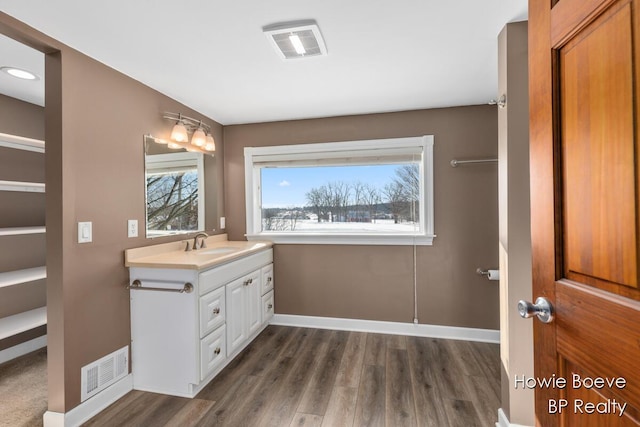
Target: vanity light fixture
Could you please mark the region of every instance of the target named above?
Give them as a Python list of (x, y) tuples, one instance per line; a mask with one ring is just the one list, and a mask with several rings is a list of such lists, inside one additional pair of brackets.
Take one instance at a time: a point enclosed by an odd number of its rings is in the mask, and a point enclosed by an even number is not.
[(327, 50), (318, 26), (314, 20), (304, 20), (274, 24), (263, 27), (263, 32), (276, 51), (280, 58), (284, 60), (327, 55)]
[(39, 80), (38, 76), (26, 70), (14, 67), (2, 66), (4, 67), (0, 67), (0, 70), (13, 77), (25, 80)]
[[(188, 151), (204, 153), (213, 156), (213, 151), (215, 151), (215, 142), (211, 133), (211, 127), (207, 124), (200, 120), (185, 116), (180, 113), (165, 112), (162, 117), (175, 123), (171, 132), (170, 140), (163, 140), (156, 137), (156, 142), (167, 143), (169, 148), (176, 149), (185, 149)], [(189, 143), (189, 133), (193, 134)]]

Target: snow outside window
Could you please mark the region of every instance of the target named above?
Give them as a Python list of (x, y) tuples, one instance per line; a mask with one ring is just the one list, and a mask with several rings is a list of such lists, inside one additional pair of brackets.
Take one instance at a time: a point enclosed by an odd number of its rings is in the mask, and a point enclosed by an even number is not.
[(247, 221), (247, 239), (252, 240), (269, 240), (280, 243), (343, 244), (410, 244), (431, 245), (434, 237), (433, 224), (433, 136), (264, 147), (245, 147), (245, 178)]

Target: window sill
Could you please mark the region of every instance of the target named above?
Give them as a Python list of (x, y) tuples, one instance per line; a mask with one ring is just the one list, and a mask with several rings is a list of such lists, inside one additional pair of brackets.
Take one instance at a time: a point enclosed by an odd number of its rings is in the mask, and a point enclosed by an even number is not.
[(355, 234), (339, 234), (334, 235), (326, 234), (316, 234), (270, 233), (264, 233), (260, 234), (249, 234), (245, 235), (248, 241), (263, 240), (271, 241), (276, 244), (303, 244), (326, 245), (379, 245), (402, 246), (416, 245), (421, 246), (432, 246), (435, 235), (377, 235)]

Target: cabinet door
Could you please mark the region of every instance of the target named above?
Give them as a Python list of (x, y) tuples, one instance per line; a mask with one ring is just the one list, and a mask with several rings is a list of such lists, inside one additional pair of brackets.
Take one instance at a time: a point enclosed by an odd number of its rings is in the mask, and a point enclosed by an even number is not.
[(262, 270), (262, 278), (261, 289), (262, 287), (261, 295), (265, 295), (265, 294), (273, 289), (274, 283), (273, 268), (273, 264), (269, 264), (269, 265), (262, 267), (261, 272)]
[(225, 320), (225, 288), (219, 288), (211, 292), (200, 298), (200, 337), (202, 338), (215, 329), (224, 324)]
[(248, 335), (250, 335), (261, 327), (262, 323), (261, 314), (261, 270), (256, 270), (249, 275), (249, 284), (246, 286), (247, 300), (246, 316), (248, 328)]
[(242, 277), (226, 285), (226, 293), (227, 315), (226, 323), (227, 335), (227, 355), (232, 354), (234, 350), (241, 346), (248, 337), (245, 318), (246, 318), (246, 286), (247, 277)]

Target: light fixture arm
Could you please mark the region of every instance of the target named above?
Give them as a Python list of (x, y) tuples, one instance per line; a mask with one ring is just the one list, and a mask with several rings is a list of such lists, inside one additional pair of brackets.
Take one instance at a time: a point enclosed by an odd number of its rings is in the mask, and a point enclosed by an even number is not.
[(205, 123), (201, 120), (182, 115), (181, 113), (166, 112), (163, 114), (163, 118), (173, 121), (177, 122), (181, 122), (190, 133), (191, 133), (201, 127), (206, 133), (211, 133), (211, 126)]

